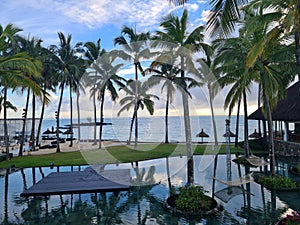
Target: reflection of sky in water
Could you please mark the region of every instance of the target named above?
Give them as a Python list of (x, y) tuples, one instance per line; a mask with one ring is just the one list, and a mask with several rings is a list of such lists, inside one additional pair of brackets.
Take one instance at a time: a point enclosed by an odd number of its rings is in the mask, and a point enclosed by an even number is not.
[[(144, 161), (138, 163), (138, 171), (145, 170), (144, 179), (154, 166), (154, 179), (157, 185), (134, 188), (129, 192), (121, 192), (118, 202), (117, 207), (123, 204), (129, 204), (119, 213), (123, 223), (136, 224), (138, 221), (137, 217), (140, 215), (145, 216), (150, 220), (150, 218), (156, 218), (155, 220), (163, 218), (170, 218), (169, 224), (178, 224), (174, 221), (181, 221), (183, 225), (188, 222), (185, 219), (171, 214), (163, 208), (163, 202), (169, 194), (167, 175), (167, 161), (165, 157), (161, 159)], [(23, 220), (21, 215), (28, 211), (28, 207), (35, 207), (33, 203), (29, 203), (35, 201), (42, 201), (36, 204), (44, 210), (48, 207), (48, 211), (59, 210), (61, 209), (62, 204), (74, 208), (74, 202), (79, 201), (86, 202), (88, 206), (95, 207), (95, 202), (90, 199), (95, 194), (80, 194), (57, 196), (51, 196), (47, 198), (21, 198), (20, 195), (24, 187), (21, 171), (17, 171), (9, 175), (7, 209), (9, 221), (15, 222)], [(227, 203), (222, 202), (220, 199), (216, 198), (224, 207), (226, 213), (219, 217), (213, 218), (221, 223), (227, 224), (234, 220), (244, 223), (244, 214), (250, 218), (249, 220), (262, 220), (263, 216), (274, 219), (281, 214), (279, 213), (272, 215), (272, 195), (270, 191), (253, 182), (248, 185), (251, 191), (249, 212), (243, 210), (247, 204), (247, 195), (240, 194), (235, 196)], [(195, 184), (201, 185), (208, 191), (208, 195), (212, 195), (212, 182), (214, 163), (214, 156), (209, 155), (205, 156), (194, 156)], [(186, 157), (171, 157), (168, 164), (170, 172), (170, 176), (171, 184), (178, 187), (186, 183)], [(275, 208), (280, 209), (284, 212), (288, 208), (300, 211), (300, 206), (297, 200), (300, 196), (300, 193), (278, 193), (274, 198), (276, 202)], [(218, 160), (216, 177), (222, 180), (227, 180), (226, 159), (226, 155), (219, 155)], [(4, 197), (5, 177), (1, 175), (0, 180), (1, 191), (0, 198), (0, 222), (4, 221), (4, 212), (6, 211), (4, 203)], [(127, 163), (116, 165), (106, 165), (104, 170), (117, 169), (130, 169), (132, 178), (136, 178), (136, 174), (133, 168), (136, 167), (136, 164)], [(51, 172), (56, 172), (58, 168), (54, 167), (52, 170), (48, 168), (35, 169), (36, 182), (42, 179), (42, 171), (45, 176)], [(33, 183), (33, 177), (32, 169), (23, 169), (27, 187), (30, 187)], [(238, 166), (233, 162), (231, 168), (232, 176), (232, 180), (238, 179)], [(227, 187), (227, 186), (216, 181), (214, 190), (219, 191)], [(60, 167), (58, 171), (71, 171), (71, 167)], [(245, 168), (241, 165), (241, 170), (242, 176), (245, 176)], [(148, 215), (151, 210), (155, 211), (154, 216)], [(111, 197), (113, 193), (106, 193), (107, 198)], [(79, 170), (78, 165), (72, 170)], [(103, 200), (96, 204), (104, 204)], [(81, 166), (82, 171), (86, 166)], [(74, 212), (80, 215), (80, 211)], [(133, 200), (128, 200), (133, 196)], [(38, 213), (33, 210), (32, 213)], [(251, 171), (255, 170), (251, 167)], [(137, 202), (137, 198), (141, 199)], [(244, 185), (245, 190), (247, 185)]]

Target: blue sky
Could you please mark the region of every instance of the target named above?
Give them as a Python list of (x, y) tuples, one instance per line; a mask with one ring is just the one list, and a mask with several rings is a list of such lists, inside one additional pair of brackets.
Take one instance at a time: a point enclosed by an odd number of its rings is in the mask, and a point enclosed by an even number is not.
[[(171, 12), (181, 12), (182, 6), (177, 7), (169, 3), (168, 0), (77, 0), (12, 0), (1, 0), (0, 5), (1, 9), (0, 20), (2, 25), (12, 23), (24, 30), (22, 35), (39, 37), (43, 40), (45, 46), (58, 43), (57, 32), (59, 31), (68, 34), (72, 34), (74, 42), (84, 41), (95, 41), (101, 37), (103, 47), (109, 49), (113, 48), (113, 38), (119, 35), (123, 25), (125, 25), (136, 28), (138, 32), (157, 30), (162, 17)], [(191, 25), (195, 25), (204, 24), (203, 18), (203, 14), (209, 10), (209, 5), (207, 0), (194, 0), (183, 6), (189, 9)]]
[[(10, 22), (23, 29), (22, 35), (38, 37), (43, 40), (44, 46), (48, 46), (52, 44), (58, 44), (58, 39), (57, 32), (62, 32), (65, 34), (71, 34), (73, 43), (91, 41), (96, 42), (100, 37), (102, 47), (108, 50), (114, 49), (113, 39), (119, 35), (123, 26), (135, 27), (138, 32), (154, 31), (158, 29), (161, 18), (169, 13), (181, 14), (185, 6), (189, 11), (189, 15), (190, 29), (197, 26), (205, 24), (206, 18), (210, 8), (208, 0), (192, 0), (184, 6), (177, 6), (170, 4), (168, 0), (63, 0), (0, 0), (0, 22), (3, 27)], [(210, 114), (206, 91), (193, 91), (193, 98), (191, 101), (192, 114), (197, 115)], [(19, 96), (11, 95), (11, 101), (16, 104), (19, 109), (16, 114), (10, 112), (10, 117), (19, 117), (25, 104), (24, 99)], [(52, 94), (52, 102), (48, 108), (46, 114), (48, 118), (53, 118), (57, 107), (59, 92)], [(106, 107), (107, 116), (113, 116), (120, 106), (112, 104), (108, 99)], [(176, 115), (180, 115), (181, 101), (179, 94), (171, 107), (175, 110), (170, 114)], [(69, 105), (68, 94), (65, 94), (62, 111), (63, 117), (68, 117), (69, 113)], [(224, 98), (222, 93), (215, 101), (220, 114), (224, 114), (223, 106)], [(156, 103), (156, 115), (163, 115), (164, 107), (164, 100)], [(87, 117), (91, 109), (91, 105), (86, 105), (87, 112), (84, 112)], [(81, 100), (84, 104), (88, 104), (87, 97)], [(131, 112), (127, 115), (132, 116)]]

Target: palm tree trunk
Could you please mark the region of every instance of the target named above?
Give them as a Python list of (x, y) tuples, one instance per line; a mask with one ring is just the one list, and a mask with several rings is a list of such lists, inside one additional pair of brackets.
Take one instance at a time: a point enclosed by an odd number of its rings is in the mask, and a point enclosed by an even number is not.
[(102, 146), (102, 139), (103, 123), (103, 116), (104, 102), (105, 92), (103, 89), (101, 92), (101, 98), (100, 113), (100, 126), (99, 130), (100, 128), (99, 133), (99, 147), (101, 150)]
[[(41, 113), (39, 123), (37, 132), (36, 145), (37, 146), (39, 145), (39, 141), (40, 137), (42, 124), (45, 110), (45, 95), (44, 93), (43, 98)], [(46, 91), (44, 88), (43, 92), (45, 93)]]
[(136, 62), (135, 65), (135, 83), (136, 81), (135, 86), (135, 118), (136, 116), (135, 123), (135, 142), (134, 149), (137, 150), (138, 136), (138, 114), (137, 109), (138, 101), (137, 97), (138, 93), (137, 94), (138, 90), (137, 91), (138, 87), (138, 82), (137, 84), (138, 76), (138, 66)]
[[(259, 109), (261, 104), (260, 97), (261, 90), (261, 86), (259, 83), (258, 92), (258, 109)], [(261, 122), (262, 121), (258, 120), (258, 131), (260, 138), (261, 136)]]
[(296, 49), (295, 53), (296, 61), (297, 71), (298, 77), (298, 81), (300, 81), (300, 32), (299, 28), (300, 24), (299, 25), (300, 15), (300, 0), (296, 1), (296, 6), (298, 14), (296, 15), (295, 22), (295, 41)]
[(61, 152), (60, 149), (59, 131), (60, 123), (60, 113), (62, 102), (63, 95), (64, 89), (64, 83), (62, 83), (61, 86), (61, 91), (58, 107), (57, 113), (56, 117), (57, 115), (56, 121), (57, 125), (57, 129), (56, 132), (57, 130), (56, 136), (57, 134), (57, 148), (56, 152), (58, 153)]
[(168, 138), (168, 116), (169, 106), (170, 92), (168, 88), (167, 93), (166, 107), (165, 118), (165, 143), (169, 143)]
[(246, 93), (244, 90), (243, 94), (244, 106), (244, 155), (246, 158), (249, 157), (249, 150), (248, 133), (248, 121), (247, 104)]
[(267, 117), (267, 121), (269, 134), (269, 138), (268, 143), (269, 149), (270, 165), (271, 175), (274, 175), (275, 173), (275, 155), (274, 144), (273, 127), (271, 111), (269, 100), (264, 92), (264, 102), (266, 109)]
[(73, 111), (72, 96), (72, 86), (70, 83), (70, 91), (69, 89), (70, 93), (70, 132), (71, 130), (70, 139), (70, 143), (69, 147), (72, 147), (73, 145), (73, 133), (72, 135), (73, 131)]
[(209, 97), (210, 108), (212, 116), (213, 130), (214, 134), (214, 138), (215, 146), (218, 146), (218, 142), (217, 133), (216, 123), (214, 113), (213, 103), (212, 94), (211, 87), (210, 83), (208, 83)]
[(235, 133), (236, 131), (235, 142), (235, 147), (238, 147), (238, 143), (239, 129), (239, 119), (240, 111), (241, 97), (240, 97), (238, 101), (237, 117), (236, 118), (236, 129)]
[(94, 115), (94, 143), (92, 144), (96, 145), (97, 144), (96, 139), (96, 130), (97, 116), (96, 100), (96, 93), (94, 93), (93, 97), (93, 101)]
[(129, 137), (128, 141), (128, 145), (132, 144), (131, 143), (131, 139), (133, 127), (134, 121), (135, 123), (136, 115), (136, 110), (134, 110), (133, 116), (131, 120), (130, 129)]
[(81, 129), (80, 122), (81, 124), (80, 120), (81, 122), (80, 111), (80, 106), (79, 102), (80, 96), (80, 92), (78, 88), (77, 93), (77, 97), (76, 101), (77, 105), (77, 121), (78, 127), (77, 125), (78, 131), (78, 137), (77, 137), (80, 142), (81, 136)]
[(6, 153), (6, 161), (10, 161), (9, 150), (9, 140), (8, 133), (7, 116), (7, 87), (5, 84), (4, 89), (4, 98), (3, 102), (4, 106), (3, 105), (4, 113), (4, 141)]
[(31, 150), (35, 151), (35, 112), (36, 108), (35, 110), (36, 106), (35, 107), (36, 103), (35, 96), (33, 93), (32, 98), (32, 120), (31, 139), (30, 137), (31, 143)]
[[(184, 115), (185, 135), (186, 139), (187, 157), (187, 185), (193, 185), (194, 183), (194, 167), (192, 147), (191, 132), (190, 117), (189, 112), (189, 108), (188, 95), (186, 91), (186, 87), (184, 87), (184, 90), (182, 91), (182, 95), (183, 109)], [(181, 78), (183, 78), (185, 77), (184, 70), (184, 59), (182, 55), (181, 58)], [(183, 85), (187, 86), (186, 85), (185, 82)]]
[(28, 89), (27, 94), (27, 96), (25, 108), (23, 122), (22, 131), (21, 144), (20, 142), (19, 154), (17, 155), (22, 156), (23, 154), (23, 148), (25, 140), (25, 131), (26, 127), (27, 115), (29, 103), (30, 95), (30, 89)]

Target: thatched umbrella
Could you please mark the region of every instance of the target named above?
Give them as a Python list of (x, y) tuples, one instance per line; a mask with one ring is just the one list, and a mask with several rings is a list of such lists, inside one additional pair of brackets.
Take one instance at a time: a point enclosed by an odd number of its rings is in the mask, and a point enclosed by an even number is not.
[(51, 131), (48, 129), (42, 133), (45, 135), (53, 134), (52, 133), (52, 131)]
[(201, 137), (202, 139), (202, 144), (203, 142), (203, 138), (207, 138), (210, 136), (204, 132), (202, 128), (201, 132), (196, 135), (196, 137)]
[[(233, 132), (229, 131), (229, 137), (235, 137), (236, 136)], [(227, 137), (227, 136), (226, 132), (224, 135), (223, 133), (223, 137)]]
[(68, 135), (74, 134), (73, 133), (70, 129), (69, 129), (64, 132), (63, 133), (65, 136), (66, 134), (68, 139)]
[(251, 134), (248, 136), (251, 138), (260, 138), (260, 133), (257, 132), (255, 128), (255, 131)]

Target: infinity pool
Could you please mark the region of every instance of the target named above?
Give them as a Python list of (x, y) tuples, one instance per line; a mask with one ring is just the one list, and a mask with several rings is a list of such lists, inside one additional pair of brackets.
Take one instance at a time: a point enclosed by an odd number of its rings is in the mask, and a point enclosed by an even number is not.
[[(170, 188), (182, 186), (186, 183), (186, 157), (179, 157), (163, 158), (130, 164), (104, 165), (105, 170), (129, 168), (131, 172), (131, 181), (133, 185), (130, 191), (100, 193), (57, 195), (42, 197), (20, 197), (20, 193), (52, 172), (85, 170), (88, 166), (53, 167), (31, 168), (12, 171), (0, 176), (0, 224), (29, 224), (36, 225), (40, 224), (47, 225), (76, 224), (80, 225), (91, 224), (191, 224), (271, 224), (276, 221), (284, 214), (291, 211), (300, 211), (300, 192), (280, 192), (270, 191), (253, 182), (248, 183), (236, 188), (230, 188), (226, 185), (212, 179), (214, 175), (214, 168), (216, 168), (215, 176), (221, 180), (227, 180), (230, 174), (232, 181), (250, 172), (248, 167), (238, 166), (232, 162), (229, 168), (228, 167), (225, 155), (220, 155), (216, 161), (213, 155), (194, 156), (194, 174), (195, 184), (203, 185), (209, 196), (213, 196), (221, 206), (222, 212), (204, 217), (186, 217), (182, 215), (173, 214), (165, 207), (164, 203), (170, 192)], [(292, 176), (287, 172), (288, 164), (280, 163), (277, 168), (279, 173), (283, 173), (288, 176)], [(250, 168), (251, 172), (260, 168)]]

